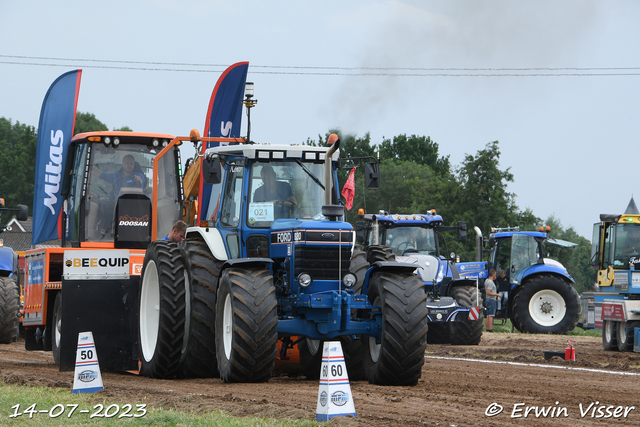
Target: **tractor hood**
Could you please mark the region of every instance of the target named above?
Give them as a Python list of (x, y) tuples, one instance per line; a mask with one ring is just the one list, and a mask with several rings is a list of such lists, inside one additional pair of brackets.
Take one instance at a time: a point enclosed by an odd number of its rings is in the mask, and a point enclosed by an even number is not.
[(295, 244), (339, 244), (339, 243), (351, 245), (353, 243), (354, 235), (352, 226), (347, 222), (327, 221), (293, 220), (276, 220), (270, 229), (271, 243), (273, 245), (294, 243)]
[[(422, 281), (426, 283), (432, 283), (435, 279), (438, 283), (443, 279), (439, 275), (443, 262), (434, 256), (425, 254), (412, 253), (408, 256), (397, 256), (396, 261), (398, 262), (416, 265), (417, 271)], [(442, 275), (445, 273), (442, 270)]]

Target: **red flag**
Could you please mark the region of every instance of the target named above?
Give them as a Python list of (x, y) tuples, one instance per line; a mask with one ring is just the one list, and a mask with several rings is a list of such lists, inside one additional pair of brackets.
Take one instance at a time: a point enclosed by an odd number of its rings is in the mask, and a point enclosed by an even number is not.
[(342, 190), (341, 194), (346, 200), (345, 207), (346, 205), (347, 211), (351, 209), (353, 205), (353, 200), (355, 192), (355, 173), (356, 167), (353, 167), (348, 178), (346, 183)]

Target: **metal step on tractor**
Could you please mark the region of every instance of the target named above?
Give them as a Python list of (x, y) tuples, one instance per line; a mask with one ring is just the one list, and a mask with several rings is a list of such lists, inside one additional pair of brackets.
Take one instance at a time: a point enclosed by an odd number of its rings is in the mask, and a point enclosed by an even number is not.
[[(21, 312), (21, 289), (18, 254), (15, 253), (12, 248), (3, 245), (1, 237), (1, 233), (5, 231), (5, 227), (0, 225), (0, 344), (5, 344), (16, 341), (19, 334), (19, 319)], [(3, 212), (16, 212), (16, 217), (18, 221), (24, 221), (28, 219), (28, 209), (26, 205), (18, 205), (17, 208), (6, 208), (4, 199), (0, 199), (0, 220)]]
[[(495, 319), (510, 319), (514, 328), (521, 332), (549, 334), (567, 334), (576, 327), (580, 313), (580, 305), (573, 279), (562, 264), (555, 260), (545, 257), (544, 245), (553, 245), (564, 248), (571, 248), (578, 244), (552, 238), (548, 235), (550, 228), (540, 227), (540, 231), (520, 231), (518, 227), (506, 228), (493, 228), (489, 238), (485, 240), (479, 227), (473, 227), (477, 234), (477, 261), (457, 264), (462, 276), (485, 281), (489, 268), (505, 272), (505, 280), (496, 282), (498, 293), (504, 296), (498, 299), (498, 308)], [(488, 252), (489, 262), (482, 261), (483, 252)]]
[(426, 288), (429, 330), (427, 338), (428, 343), (436, 344), (449, 343), (456, 345), (477, 345), (481, 340), (483, 325), (483, 301), (478, 288), (477, 280), (461, 277), (458, 270), (455, 254), (444, 256), (440, 241), (446, 242), (441, 232), (449, 230), (458, 230), (458, 240), (466, 241), (466, 222), (460, 221), (457, 226), (442, 226), (443, 218), (433, 210), (423, 214), (392, 214), (382, 211), (377, 214), (365, 214), (361, 209), (359, 215), (362, 220), (356, 223), (356, 241), (363, 246), (354, 251), (351, 268), (358, 278), (358, 283), (363, 282), (367, 269), (381, 261), (392, 261), (413, 264), (416, 268), (415, 272)]
[[(344, 220), (344, 207), (338, 204), (337, 170), (339, 158), (339, 140), (333, 135), (331, 147), (247, 143), (243, 138), (227, 145), (208, 148), (203, 154), (201, 172), (209, 202), (202, 210), (196, 225), (188, 228), (186, 239), (179, 245), (166, 242), (153, 242), (146, 252), (141, 283), (140, 328), (142, 373), (152, 377), (193, 376), (209, 377), (218, 376), (226, 382), (266, 382), (272, 375), (276, 359), (297, 344), (300, 354), (300, 361), (307, 378), (320, 378), (323, 341), (341, 340), (350, 379), (385, 385), (416, 385), (421, 375), (428, 327), (425, 286), (414, 273), (415, 266), (397, 262), (382, 262), (370, 267), (364, 280), (359, 283), (350, 271), (355, 237), (352, 226)], [(378, 164), (365, 164), (367, 189), (379, 186)], [(188, 307), (184, 312), (175, 307)]]

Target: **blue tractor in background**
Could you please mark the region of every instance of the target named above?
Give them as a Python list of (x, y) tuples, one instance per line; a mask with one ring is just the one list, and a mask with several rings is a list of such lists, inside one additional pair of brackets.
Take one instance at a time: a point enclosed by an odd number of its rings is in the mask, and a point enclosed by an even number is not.
[[(16, 341), (19, 333), (20, 295), (20, 286), (19, 263), (18, 256), (10, 247), (4, 247), (0, 239), (0, 344), (4, 344)], [(18, 212), (16, 216), (19, 221), (25, 221), (28, 217), (28, 209), (26, 205), (20, 205), (16, 208), (6, 208), (4, 199), (0, 199), (0, 220), (3, 212), (12, 211)], [(5, 231), (5, 227), (0, 225), (0, 234)]]
[[(379, 261), (393, 261), (415, 265), (415, 272), (424, 284), (427, 294), (427, 302), (429, 330), (427, 337), (428, 343), (435, 344), (450, 343), (456, 345), (477, 345), (481, 340), (483, 325), (483, 303), (475, 278), (467, 278), (460, 275), (455, 254), (451, 254), (447, 257), (446, 241), (441, 232), (451, 230), (458, 230), (458, 240), (465, 242), (468, 234), (466, 222), (460, 221), (457, 226), (442, 226), (443, 218), (433, 210), (423, 214), (392, 214), (382, 211), (377, 214), (364, 214), (361, 209), (359, 215), (362, 220), (356, 223), (356, 240), (363, 248), (354, 250), (351, 269), (361, 283), (367, 269)], [(441, 247), (441, 239), (445, 246)]]
[[(514, 327), (519, 331), (528, 333), (563, 334), (571, 332), (577, 325), (581, 311), (578, 295), (573, 285), (574, 281), (562, 264), (555, 260), (545, 257), (544, 244), (567, 248), (577, 246), (577, 244), (549, 237), (548, 233), (550, 229), (541, 227), (539, 231), (520, 231), (518, 227), (493, 229), (488, 239), (484, 240), (479, 228), (473, 227), (477, 234), (477, 261), (472, 263), (463, 263), (458, 266), (463, 277), (471, 278), (486, 279), (490, 267), (499, 272), (504, 269), (507, 281), (496, 283), (498, 290), (504, 297), (498, 301), (498, 308), (495, 319), (510, 319)], [(482, 252), (489, 252), (489, 262), (482, 262)], [(486, 243), (489, 249), (483, 249)]]

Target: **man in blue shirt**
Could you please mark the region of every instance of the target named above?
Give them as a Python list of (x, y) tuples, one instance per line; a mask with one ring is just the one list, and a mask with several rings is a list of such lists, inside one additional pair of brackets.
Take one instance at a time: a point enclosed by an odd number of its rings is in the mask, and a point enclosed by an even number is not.
[(185, 237), (187, 225), (184, 221), (180, 220), (173, 225), (171, 232), (162, 239), (160, 240), (173, 242), (180, 243)]

